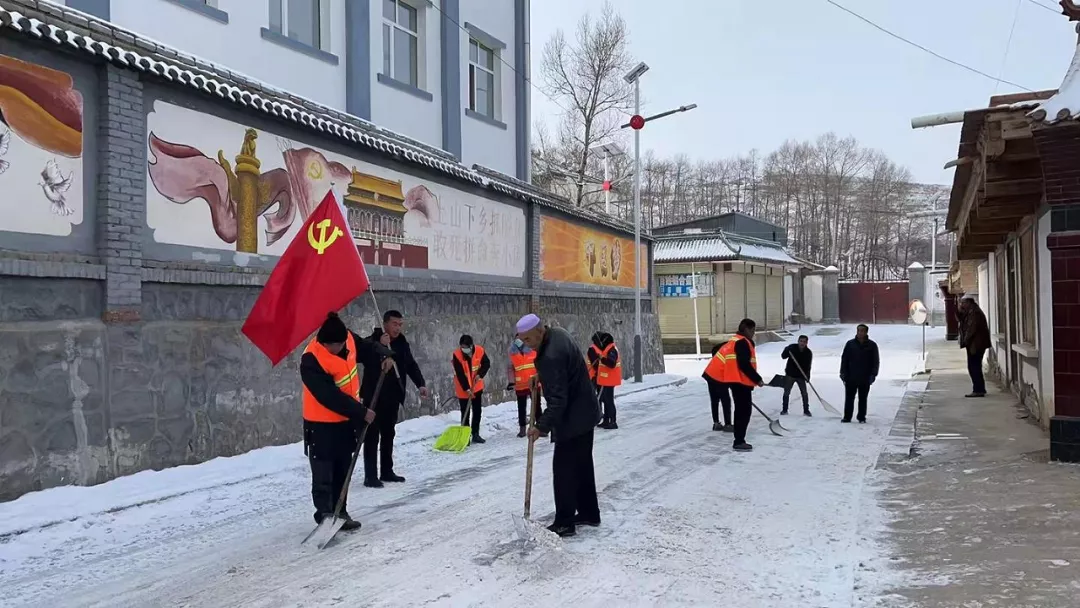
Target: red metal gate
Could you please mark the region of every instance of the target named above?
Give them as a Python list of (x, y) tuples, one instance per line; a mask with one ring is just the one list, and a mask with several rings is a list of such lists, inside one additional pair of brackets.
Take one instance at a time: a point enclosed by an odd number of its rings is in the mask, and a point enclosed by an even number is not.
[(839, 315), (842, 323), (899, 323), (908, 321), (908, 281), (903, 281), (885, 282), (839, 283)]

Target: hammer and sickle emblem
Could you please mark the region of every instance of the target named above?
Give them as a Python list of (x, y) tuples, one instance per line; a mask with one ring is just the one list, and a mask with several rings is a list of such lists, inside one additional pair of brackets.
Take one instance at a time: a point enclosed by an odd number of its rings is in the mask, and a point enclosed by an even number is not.
[[(321, 221), (316, 224), (309, 225), (308, 234), (308, 241), (311, 247), (316, 250), (317, 254), (321, 255), (336, 241), (338, 237), (343, 236), (344, 232), (336, 226), (332, 226), (332, 222), (329, 218)], [(319, 229), (318, 236), (316, 239), (315, 230), (316, 226)], [(332, 227), (332, 231), (328, 236), (327, 232)]]
[(309, 164), (307, 174), (311, 179), (321, 179), (323, 176), (323, 168), (320, 163), (313, 161)]

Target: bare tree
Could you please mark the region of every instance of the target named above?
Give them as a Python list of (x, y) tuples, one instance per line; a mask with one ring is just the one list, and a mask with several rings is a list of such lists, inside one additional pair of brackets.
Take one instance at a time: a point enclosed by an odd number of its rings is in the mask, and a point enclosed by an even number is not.
[(558, 30), (544, 48), (541, 72), (545, 90), (564, 110), (556, 146), (560, 150), (556, 155), (565, 157), (577, 177), (572, 199), (578, 206), (584, 203), (586, 178), (589, 171), (596, 172), (595, 166), (590, 167), (590, 147), (613, 136), (631, 106), (632, 90), (623, 78), (631, 63), (626, 23), (609, 2), (605, 2), (598, 20), (587, 14), (579, 21), (574, 41), (568, 41), (562, 30)]

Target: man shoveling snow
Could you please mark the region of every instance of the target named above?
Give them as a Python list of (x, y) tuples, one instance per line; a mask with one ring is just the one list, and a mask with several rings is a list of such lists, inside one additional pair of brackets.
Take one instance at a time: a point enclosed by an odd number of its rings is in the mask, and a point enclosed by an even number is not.
[(576, 535), (576, 525), (599, 526), (600, 518), (593, 461), (594, 430), (601, 418), (599, 402), (582, 353), (568, 332), (562, 329), (545, 326), (535, 314), (528, 314), (517, 323), (518, 337), (528, 346), (537, 351), (535, 366), (539, 380), (542, 385), (547, 406), (534, 427), (528, 430), (531, 441), (554, 432), (553, 479), (556, 513), (554, 522), (548, 529), (562, 537)]

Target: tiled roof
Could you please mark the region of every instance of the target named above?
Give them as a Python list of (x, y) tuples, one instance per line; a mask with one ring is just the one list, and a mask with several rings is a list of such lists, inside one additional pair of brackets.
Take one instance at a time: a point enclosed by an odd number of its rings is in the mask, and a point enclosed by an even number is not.
[(0, 0), (0, 31), (12, 30), (26, 36), (76, 50), (126, 68), (148, 74), (296, 124), (308, 129), (362, 146), (404, 162), (446, 174), (458, 180), (487, 188), (515, 198), (554, 208), (623, 231), (633, 231), (623, 221), (577, 209), (569, 201), (542, 191), (504, 174), (477, 167), (469, 169), (446, 152), (313, 101), (281, 90), (213, 63), (167, 46), (111, 23), (63, 6), (34, 0)]
[(796, 266), (802, 266), (800, 262), (787, 253), (782, 247), (773, 243), (726, 234), (714, 233), (707, 235), (682, 236), (674, 238), (659, 238), (654, 247), (654, 263), (668, 263), (697, 261), (708, 262), (738, 260), (747, 260), (778, 263)]

